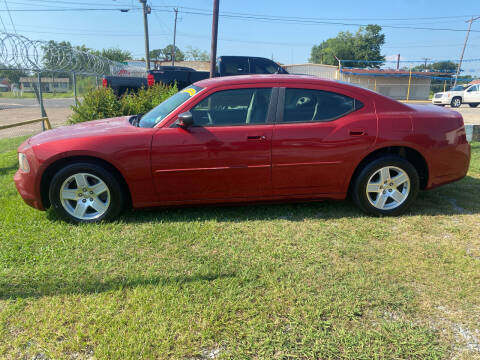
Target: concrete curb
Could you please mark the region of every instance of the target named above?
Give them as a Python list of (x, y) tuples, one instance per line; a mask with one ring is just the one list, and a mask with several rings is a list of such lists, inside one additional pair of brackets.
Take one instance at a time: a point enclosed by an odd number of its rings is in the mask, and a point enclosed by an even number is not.
[(480, 125), (474, 125), (469, 124), (465, 125), (467, 141), (469, 142), (476, 141), (480, 141)]

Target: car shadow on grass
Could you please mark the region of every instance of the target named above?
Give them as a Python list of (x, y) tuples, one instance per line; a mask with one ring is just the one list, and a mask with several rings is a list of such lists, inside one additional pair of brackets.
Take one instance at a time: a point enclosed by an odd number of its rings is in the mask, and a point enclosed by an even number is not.
[(70, 294), (93, 294), (126, 289), (135, 288), (141, 286), (176, 286), (180, 287), (187, 283), (202, 282), (210, 282), (226, 278), (232, 278), (236, 276), (234, 272), (226, 272), (224, 273), (218, 273), (197, 274), (189, 276), (172, 276), (168, 277), (160, 276), (132, 278), (121, 277), (110, 279), (99, 278), (93, 274), (86, 276), (84, 280), (76, 278), (75, 280), (64, 282), (57, 276), (53, 276), (42, 279), (30, 279), (19, 284), (14, 284), (5, 282), (0, 279), (0, 300), (16, 299), (21, 298), (39, 298), (45, 296), (54, 296)]
[[(174, 222), (197, 221), (208, 221), (213, 220), (225, 222), (264, 221), (277, 220), (300, 221), (319, 219), (359, 218), (369, 216), (358, 209), (351, 199), (344, 201), (333, 201), (299, 202), (268, 204), (254, 204), (233, 206), (229, 205), (217, 205), (159, 208), (125, 211), (118, 221), (126, 223), (144, 223), (160, 221)], [(480, 213), (480, 179), (468, 176), (463, 180), (428, 191), (421, 191), (413, 205), (403, 216), (431, 216), (476, 214)], [(52, 213), (52, 220), (56, 217)]]
[(14, 163), (16, 164), (14, 164), (10, 166), (4, 167), (0, 167), (0, 176), (2, 176), (12, 172), (13, 171), (18, 169), (18, 164)]

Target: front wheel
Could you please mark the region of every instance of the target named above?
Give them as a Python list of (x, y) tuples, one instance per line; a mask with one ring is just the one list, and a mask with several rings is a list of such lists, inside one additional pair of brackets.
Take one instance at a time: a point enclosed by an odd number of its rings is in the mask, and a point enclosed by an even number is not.
[(475, 108), (480, 104), (478, 103), (472, 103), (474, 104), (469, 104), (470, 107)]
[(104, 168), (92, 163), (74, 163), (66, 166), (57, 172), (54, 176), (50, 185), (49, 192), (50, 201), (56, 213), (61, 217), (69, 221), (77, 223), (95, 222), (112, 219), (119, 214), (123, 207), (124, 201), (124, 197), (120, 183), (114, 175)]
[(403, 158), (396, 156), (387, 156), (374, 160), (366, 165), (359, 173), (354, 181), (352, 191), (353, 199), (358, 206), (364, 211), (373, 215), (395, 216), (402, 213), (414, 202), (419, 190), (419, 179), (418, 172), (412, 164)]
[(462, 99), (459, 97), (454, 97), (451, 102), (451, 104), (450, 104), (452, 108), (456, 108), (460, 107), (462, 103)]

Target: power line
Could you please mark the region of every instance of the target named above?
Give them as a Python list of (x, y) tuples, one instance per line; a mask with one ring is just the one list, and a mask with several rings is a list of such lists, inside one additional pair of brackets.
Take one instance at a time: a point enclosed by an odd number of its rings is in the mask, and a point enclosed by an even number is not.
[(12, 26), (15, 33), (17, 33), (12, 17), (6, 0), (4, 0), (5, 6), (7, 10)]
[[(124, 11), (137, 10), (141, 10), (141, 8), (58, 8), (56, 9), (10, 9), (11, 12), (61, 12), (82, 11)], [(0, 12), (6, 12), (6, 10), (4, 10), (0, 9)]]
[[(333, 21), (348, 20), (356, 20), (395, 21), (425, 20), (443, 19), (464, 18), (470, 18), (471, 14), (466, 15), (457, 15), (434, 17), (422, 17), (400, 18), (317, 18), (282, 16), (272, 16), (278, 18), (297, 19), (320, 20), (329, 20)], [(236, 15), (261, 16), (270, 16), (272, 15), (266, 15), (250, 13), (236, 12), (226, 11), (222, 11), (219, 15), (226, 14)], [(198, 11), (206, 12), (210, 15), (213, 13), (208, 9), (197, 8), (181, 6), (178, 8), (182, 9)], [(173, 6), (167, 5), (160, 7), (170, 8)], [(41, 0), (44, 1), (50, 1), (48, 0)]]
[[(354, 26), (367, 26), (370, 24), (360, 23), (349, 23), (312, 18), (289, 17), (242, 13), (231, 13), (225, 12), (219, 15), (225, 18), (234, 18), (248, 21), (269, 22), (300, 25), (331, 25)], [(140, 8), (134, 7), (125, 9), (117, 8), (66, 8), (44, 9), (11, 9), (12, 12), (53, 12), (76, 11), (120, 11), (141, 10)], [(379, 24), (385, 28), (418, 30), (441, 31), (464, 32), (464, 29), (442, 28), (425, 27), (415, 26), (397, 25)], [(198, 9), (198, 11), (182, 11), (184, 14), (209, 16), (213, 15), (209, 10)], [(430, 19), (453, 18), (455, 17), (438, 17), (434, 18), (429, 18), (377, 19), (384, 21), (399, 20)], [(173, 10), (163, 9), (152, 9), (152, 11), (161, 12), (173, 12)], [(352, 18), (349, 20), (366, 20), (368, 19)], [(480, 33), (480, 30), (471, 30), (471, 32)], [(182, 9), (189, 9), (185, 7)], [(458, 16), (459, 18), (464, 16)]]
[(1, 22), (4, 29), (5, 33), (8, 33), (7, 29), (5, 25), (1, 16), (0, 17), (0, 22)]
[[(10, 2), (13, 3), (25, 5), (32, 5), (32, 2), (39, 6), (52, 6), (56, 7), (60, 4), (61, 5), (83, 5), (90, 6), (94, 5), (97, 6), (100, 4), (97, 2), (93, 2), (75, 1), (71, 1), (49, 0), (31, 0), (27, 3), (17, 2), (19, 1), (15, 0)], [(120, 3), (116, 2), (111, 4), (113, 6), (128, 7), (132, 6), (131, 5), (124, 3)], [(49, 4), (54, 4), (52, 5), (47, 5)]]
[[(309, 18), (298, 18), (278, 17), (274, 17), (267, 15), (232, 15), (223, 13), (219, 15), (228, 18), (234, 18), (248, 21), (271, 22), (300, 25), (331, 25), (354, 26), (360, 26), (364, 27), (372, 24), (358, 23), (350, 23), (314, 20), (310, 20)], [(422, 30), (441, 31), (464, 32), (466, 31), (463, 29), (441, 28), (424, 27), (406, 26), (392, 25), (378, 24), (381, 26), (387, 28), (403, 29)], [(211, 16), (211, 12), (182, 11), (185, 14)], [(152, 9), (152, 11), (165, 12), (173, 12), (170, 10), (156, 9)], [(472, 30), (470, 31), (480, 33), (480, 30)]]

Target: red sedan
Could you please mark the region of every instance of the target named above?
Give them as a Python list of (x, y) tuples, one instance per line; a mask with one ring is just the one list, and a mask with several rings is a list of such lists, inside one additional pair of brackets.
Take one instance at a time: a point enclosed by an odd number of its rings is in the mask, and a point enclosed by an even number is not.
[(26, 203), (41, 210), (52, 206), (59, 215), (74, 222), (89, 222), (115, 218), (126, 205), (136, 208), (193, 204), (274, 201), (290, 199), (344, 199), (348, 193), (362, 210), (375, 215), (398, 215), (411, 205), (420, 189), (429, 189), (461, 179), (467, 174), (470, 158), (470, 147), (466, 140), (463, 118), (456, 112), (432, 106), (406, 105), (368, 90), (346, 84), (311, 77), (280, 75), (260, 75), (212, 79), (201, 81), (176, 94), (143, 116), (131, 116), (95, 121), (46, 131), (31, 138), (19, 147), (20, 168), (15, 176), (16, 186)]

